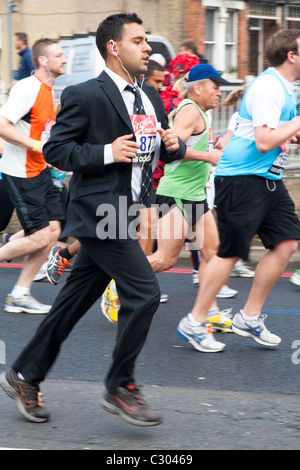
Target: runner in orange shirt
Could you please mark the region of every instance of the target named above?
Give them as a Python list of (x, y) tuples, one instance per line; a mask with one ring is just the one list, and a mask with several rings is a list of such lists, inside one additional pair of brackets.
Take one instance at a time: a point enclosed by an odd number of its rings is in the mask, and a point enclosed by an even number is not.
[(36, 70), (35, 74), (18, 82), (12, 89), (7, 101), (0, 111), (0, 136), (6, 141), (0, 163), (0, 170), (6, 190), (15, 208), (20, 222), (24, 231), (25, 237), (12, 240), (0, 248), (0, 262), (25, 256), (24, 264), (19, 277), (11, 293), (7, 295), (5, 303), (5, 311), (15, 313), (46, 314), (52, 306), (42, 304), (32, 297), (30, 290), (34, 277), (47, 257), (51, 248), (60, 235), (60, 223), (64, 218), (64, 213), (59, 196), (50, 176), (50, 171), (43, 157), (42, 150), (44, 143), (47, 139), (55, 119), (54, 104), (52, 92), (52, 87), (57, 77), (63, 74), (66, 61), (61, 48), (57, 42), (51, 39), (39, 39), (32, 48), (32, 57)]

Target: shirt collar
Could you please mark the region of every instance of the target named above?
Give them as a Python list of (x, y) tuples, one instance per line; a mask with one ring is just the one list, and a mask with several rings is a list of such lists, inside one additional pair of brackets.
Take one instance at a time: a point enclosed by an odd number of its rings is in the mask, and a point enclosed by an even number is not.
[(284, 84), (290, 96), (293, 92), (294, 88), (294, 82), (291, 82), (286, 79), (280, 74), (276, 68), (272, 67), (269, 68), (274, 71), (280, 78)]
[(21, 51), (18, 52), (19, 55), (22, 56), (27, 52), (28, 49), (28, 45), (26, 48)]
[[(125, 80), (119, 75), (114, 72), (106, 66), (104, 70), (110, 77), (114, 82), (118, 88), (121, 94), (125, 89), (127, 85), (128, 87), (128, 82)], [(135, 80), (135, 85), (137, 85), (137, 83)]]

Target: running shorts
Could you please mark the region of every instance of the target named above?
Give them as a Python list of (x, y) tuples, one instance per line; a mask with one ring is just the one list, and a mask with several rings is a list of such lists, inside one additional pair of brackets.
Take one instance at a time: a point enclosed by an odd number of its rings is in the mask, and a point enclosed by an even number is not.
[(16, 210), (18, 218), (26, 236), (30, 235), (48, 226), (50, 221), (57, 220), (63, 222), (65, 219), (64, 211), (59, 193), (53, 184), (49, 169), (48, 167), (37, 176), (30, 178), (23, 178), (2, 174), (4, 183), (9, 197)]
[(160, 218), (167, 214), (175, 205), (180, 208), (184, 216), (188, 222), (191, 226), (195, 225), (201, 217), (203, 215), (209, 211), (208, 205), (206, 199), (202, 201), (191, 201), (183, 199), (179, 199), (167, 196), (160, 195), (156, 195), (156, 201), (158, 205), (159, 215)]
[(236, 256), (244, 260), (248, 259), (252, 239), (257, 233), (266, 249), (270, 249), (279, 242), (290, 239), (300, 239), (300, 223), (295, 211), (295, 206), (283, 182), (270, 180), (254, 175), (244, 175), (240, 176), (216, 176), (215, 181), (215, 203), (220, 239), (218, 256), (224, 258)]

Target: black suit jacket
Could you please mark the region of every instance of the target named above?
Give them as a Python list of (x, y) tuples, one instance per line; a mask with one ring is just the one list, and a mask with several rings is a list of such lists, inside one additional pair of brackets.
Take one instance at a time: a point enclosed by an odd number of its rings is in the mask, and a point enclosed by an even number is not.
[[(99, 77), (77, 85), (66, 88), (62, 94), (61, 101), (62, 105), (55, 124), (52, 129), (50, 138), (44, 147), (44, 156), (47, 162), (61, 170), (73, 172), (69, 187), (70, 195), (67, 216), (67, 223), (64, 232), (65, 236), (72, 235), (76, 237), (97, 237), (96, 227), (103, 216), (107, 219), (107, 213), (103, 214), (103, 209), (111, 206), (110, 216), (115, 218), (109, 222), (116, 225), (117, 237), (120, 219), (125, 223), (124, 204), (125, 199), (129, 207), (132, 203), (131, 186), (131, 173), (132, 165), (128, 163), (116, 163), (104, 166), (104, 146), (113, 142), (117, 137), (134, 133), (128, 112), (118, 88), (105, 71)], [(145, 84), (142, 88), (153, 104), (158, 120), (164, 129), (168, 129), (168, 122), (163, 103), (157, 91), (152, 87)], [(172, 153), (167, 151), (162, 143), (160, 159), (167, 162), (183, 158), (186, 150), (185, 144), (181, 140), (179, 151)], [(122, 199), (122, 212), (119, 204)], [(112, 208), (116, 211), (114, 215)]]

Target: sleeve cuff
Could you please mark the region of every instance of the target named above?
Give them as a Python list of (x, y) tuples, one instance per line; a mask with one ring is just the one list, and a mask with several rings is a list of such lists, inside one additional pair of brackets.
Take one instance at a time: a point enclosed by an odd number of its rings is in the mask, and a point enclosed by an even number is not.
[(104, 146), (104, 165), (108, 165), (114, 163), (114, 160), (112, 150), (112, 144), (108, 144)]

